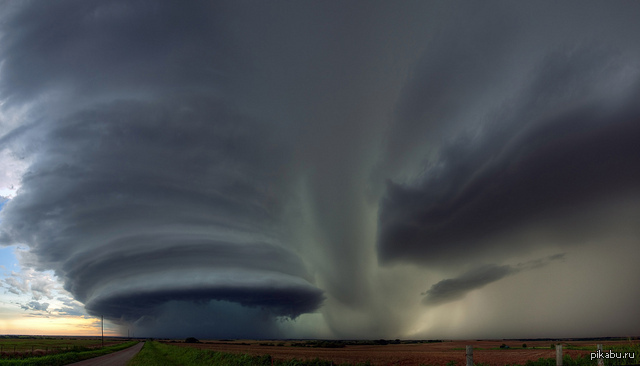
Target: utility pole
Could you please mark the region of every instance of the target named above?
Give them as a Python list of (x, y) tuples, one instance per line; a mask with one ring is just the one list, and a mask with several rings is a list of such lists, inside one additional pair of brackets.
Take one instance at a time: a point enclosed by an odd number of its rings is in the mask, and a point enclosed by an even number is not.
[(102, 327), (102, 348), (104, 348), (104, 319), (103, 315), (101, 315)]

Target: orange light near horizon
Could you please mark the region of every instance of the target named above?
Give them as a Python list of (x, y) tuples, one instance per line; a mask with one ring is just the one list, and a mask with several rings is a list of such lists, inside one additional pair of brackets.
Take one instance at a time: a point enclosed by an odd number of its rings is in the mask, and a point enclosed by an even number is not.
[[(100, 320), (95, 318), (73, 317), (69, 316), (61, 317), (44, 317), (24, 316), (19, 318), (7, 319), (0, 318), (0, 332), (4, 334), (37, 335), (59, 335), (64, 336), (68, 335), (87, 336), (101, 336)], [(121, 336), (114, 330), (105, 329), (105, 336)]]

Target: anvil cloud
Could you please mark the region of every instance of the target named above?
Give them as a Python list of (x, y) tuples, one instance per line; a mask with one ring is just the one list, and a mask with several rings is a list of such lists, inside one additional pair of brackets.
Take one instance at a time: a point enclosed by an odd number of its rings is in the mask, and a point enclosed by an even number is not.
[[(7, 1), (0, 8), (0, 182), (10, 198), (0, 209), (0, 244), (28, 246), (21, 266), (41, 271), (52, 270), (86, 311), (151, 336), (250, 337), (537, 337), (623, 335), (638, 329), (640, 298), (630, 289), (637, 285), (640, 199), (640, 82), (640, 29), (636, 21), (640, 6), (634, 3), (378, 2), (175, 2), (141, 1)], [(35, 299), (24, 307), (46, 310), (48, 305)], [(578, 310), (570, 305), (582, 295)]]

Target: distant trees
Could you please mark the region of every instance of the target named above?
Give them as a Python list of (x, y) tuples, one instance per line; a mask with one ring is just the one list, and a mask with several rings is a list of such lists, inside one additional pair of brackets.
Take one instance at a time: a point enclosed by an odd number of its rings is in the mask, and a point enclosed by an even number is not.
[(303, 342), (292, 342), (290, 346), (297, 347), (302, 347), (323, 348), (345, 348), (345, 342), (337, 340), (333, 341), (323, 340), (310, 340)]
[(197, 339), (193, 337), (189, 337), (185, 339), (185, 343), (199, 343), (201, 342)]

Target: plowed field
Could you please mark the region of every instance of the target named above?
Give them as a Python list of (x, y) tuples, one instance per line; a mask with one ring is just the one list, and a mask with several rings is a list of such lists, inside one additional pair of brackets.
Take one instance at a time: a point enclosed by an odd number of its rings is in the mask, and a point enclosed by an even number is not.
[[(244, 341), (222, 342), (212, 341), (196, 344), (170, 343), (179, 346), (194, 347), (224, 352), (241, 353), (247, 353), (253, 355), (262, 355), (269, 354), (275, 359), (318, 359), (331, 360), (335, 363), (353, 363), (370, 361), (375, 365), (392, 365), (413, 366), (424, 365), (443, 366), (451, 361), (455, 361), (457, 365), (465, 365), (465, 346), (471, 344), (474, 348), (473, 355), (474, 363), (480, 363), (498, 366), (510, 364), (523, 364), (528, 360), (536, 360), (540, 358), (555, 358), (555, 350), (549, 346), (553, 343), (563, 343), (563, 353), (575, 358), (583, 354), (587, 355), (592, 351), (566, 349), (568, 345), (579, 347), (595, 347), (596, 343), (604, 344), (605, 350), (608, 345), (629, 344), (629, 341), (571, 341), (565, 342), (537, 341), (526, 341), (527, 349), (522, 349), (523, 341), (448, 341), (440, 343), (368, 345), (347, 346), (343, 348), (323, 348), (289, 347), (290, 342), (285, 342), (285, 346), (260, 346), (265, 341)], [(511, 348), (507, 349), (498, 348), (504, 343)], [(632, 341), (636, 344), (640, 341)], [(276, 344), (281, 342), (272, 342)]]

